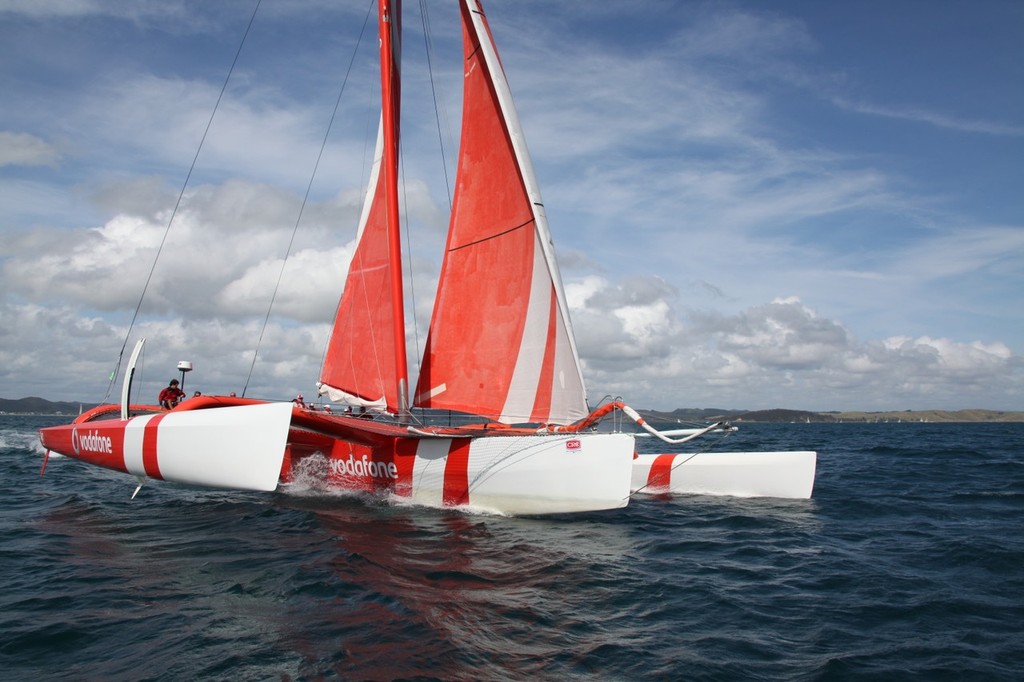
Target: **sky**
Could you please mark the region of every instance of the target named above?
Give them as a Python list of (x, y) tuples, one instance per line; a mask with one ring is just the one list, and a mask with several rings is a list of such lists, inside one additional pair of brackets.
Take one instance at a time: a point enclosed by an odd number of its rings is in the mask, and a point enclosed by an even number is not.
[[(590, 400), (616, 395), (640, 410), (697, 407), (816, 410), (1024, 409), (1024, 4), (1013, 0), (908, 0), (732, 2), (490, 0), (484, 4), (534, 162), (562, 271)], [(194, 362), (185, 389), (287, 399), (299, 392), (312, 396), (353, 242), (378, 116), (376, 37), (368, 0), (263, 0), (254, 16), (255, 0), (0, 0), (0, 397), (96, 402), (104, 398), (118, 360), (140, 336), (148, 339), (136, 390), (157, 394), (182, 359)], [(408, 334), (413, 382), (426, 333), (444, 240), (459, 128), (461, 38), (455, 2), (406, 2), (403, 49), (402, 197), (408, 232)]]

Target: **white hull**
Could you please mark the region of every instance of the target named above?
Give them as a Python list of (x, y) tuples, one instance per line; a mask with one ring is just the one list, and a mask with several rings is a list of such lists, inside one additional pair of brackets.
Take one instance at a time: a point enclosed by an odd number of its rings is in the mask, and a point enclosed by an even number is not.
[[(475, 438), (470, 444), (465, 479), (468, 490), (468, 505), (474, 508), (514, 515), (565, 513), (622, 508), (628, 504), (630, 491), (628, 483), (634, 446), (633, 437), (628, 434), (579, 434), (568, 436), (507, 436)], [(447, 463), (452, 439), (426, 439), (419, 443), (413, 469), (411, 501), (430, 506), (445, 506), (444, 492), (450, 472)]]
[(812, 451), (792, 451), (788, 452), (717, 452), (681, 453), (672, 455), (642, 454), (633, 460), (631, 491), (646, 494), (701, 494), (743, 497), (766, 497), (800, 499), (810, 498), (813, 488), (816, 466), (816, 453)]
[[(262, 405), (167, 413), (157, 428), (156, 459), (162, 480), (196, 486), (268, 492), (276, 489), (281, 472), (291, 415), (291, 405), (286, 403), (271, 403)], [(149, 476), (143, 453), (143, 440), (147, 425), (154, 415), (132, 418), (125, 432), (125, 465), (129, 472), (139, 476)]]
[(272, 491), (276, 489), (281, 473), (292, 415), (291, 405), (286, 403), (267, 403), (209, 409), (149, 413), (128, 419), (97, 419), (41, 429), (41, 442), (46, 449), (83, 461), (134, 476), (198, 486), (251, 491)]
[[(47, 449), (134, 476), (198, 486), (249, 491), (272, 491), (292, 478), (295, 454), (304, 450), (306, 458), (318, 455), (320, 471), (330, 488), (392, 493), (416, 504), (439, 507), (464, 507), (512, 515), (550, 514), (615, 509), (627, 506), (634, 440), (631, 434), (546, 434), (457, 437), (422, 435), (410, 436), (405, 427), (376, 425), (356, 419), (317, 418), (312, 424), (334, 428), (334, 434), (314, 433), (292, 424), (296, 412), (290, 403), (264, 403), (211, 407), (221, 398), (196, 398), (192, 408), (146, 414), (126, 420), (100, 419), (41, 429), (42, 443)], [(377, 441), (375, 447), (355, 442), (360, 438)]]

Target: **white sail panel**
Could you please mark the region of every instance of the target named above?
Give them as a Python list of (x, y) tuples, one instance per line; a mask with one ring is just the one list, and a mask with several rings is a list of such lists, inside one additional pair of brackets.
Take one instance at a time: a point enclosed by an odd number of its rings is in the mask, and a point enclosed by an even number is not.
[(394, 334), (388, 284), (390, 277), (390, 255), (386, 248), (386, 218), (383, 203), (383, 124), (380, 125), (368, 193), (364, 202), (357, 235), (356, 247), (352, 258), (321, 373), (319, 392), (334, 401), (356, 405), (388, 403), (396, 405), (394, 369), (391, 365)]

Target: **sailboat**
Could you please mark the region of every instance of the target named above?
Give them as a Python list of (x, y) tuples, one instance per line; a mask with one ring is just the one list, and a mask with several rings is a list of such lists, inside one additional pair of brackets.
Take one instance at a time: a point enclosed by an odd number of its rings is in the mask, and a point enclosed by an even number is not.
[[(329, 486), (440, 507), (467, 507), (507, 514), (547, 514), (615, 509), (627, 505), (634, 490), (653, 488), (649, 473), (643, 486), (633, 484), (644, 464), (633, 433), (598, 428), (602, 418), (617, 410), (666, 442), (682, 442), (651, 429), (634, 410), (618, 401), (590, 411), (579, 356), (541, 196), (511, 93), (479, 0), (460, 0), (464, 65), (463, 116), (458, 166), (448, 234), (432, 317), (416, 386), (410, 391), (406, 344), (398, 190), (400, 86), (400, 0), (378, 0), (381, 82), (381, 113), (375, 157), (354, 251), (318, 382), (319, 394), (346, 411), (331, 413), (294, 404), (225, 396), (196, 396), (169, 410), (130, 404), (131, 378), (140, 342), (126, 371), (120, 404), (96, 407), (68, 424), (40, 430), (45, 449), (139, 477), (203, 486), (270, 492), (312, 472)], [(440, 423), (429, 415), (466, 415), (461, 423)], [(663, 462), (655, 484), (671, 485)], [(696, 435), (722, 427), (713, 424)]]

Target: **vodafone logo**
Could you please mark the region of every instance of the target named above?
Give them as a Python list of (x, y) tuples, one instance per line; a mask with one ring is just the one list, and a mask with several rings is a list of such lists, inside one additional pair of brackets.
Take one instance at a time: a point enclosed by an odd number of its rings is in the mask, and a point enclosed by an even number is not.
[(112, 441), (110, 437), (100, 435), (97, 431), (87, 432), (83, 435), (79, 434), (78, 429), (73, 429), (72, 434), (72, 444), (75, 454), (79, 455), (83, 452), (89, 452), (103, 454), (113, 454)]
[(398, 473), (396, 464), (392, 462), (376, 462), (363, 455), (360, 461), (350, 454), (347, 460), (334, 459), (330, 461), (329, 465), (334, 476), (347, 474), (353, 476), (392, 479), (398, 479)]
[(566, 441), (565, 445), (567, 450), (577, 450), (581, 449), (582, 445), (581, 441), (578, 439), (572, 439), (567, 441)]

